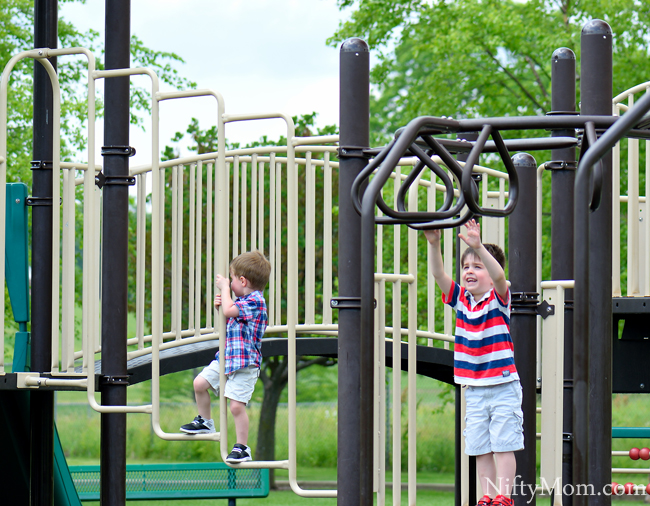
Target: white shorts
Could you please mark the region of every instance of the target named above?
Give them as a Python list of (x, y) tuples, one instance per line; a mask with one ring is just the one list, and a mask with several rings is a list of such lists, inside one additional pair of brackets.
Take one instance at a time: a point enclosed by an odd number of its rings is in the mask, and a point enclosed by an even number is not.
[(493, 452), (505, 452), (516, 451), (524, 449), (522, 399), (522, 389), (519, 380), (488, 386), (469, 386), (465, 389), (466, 409), (466, 427), (464, 431), (465, 441), (465, 453), (474, 456), (487, 454)]
[[(253, 394), (255, 385), (260, 373), (259, 368), (252, 365), (232, 372), (226, 376), (226, 383), (224, 393), (224, 397), (246, 404), (249, 402)], [(213, 360), (208, 366), (203, 369), (199, 376), (203, 377), (210, 385), (213, 392), (219, 398), (219, 364), (217, 360)]]

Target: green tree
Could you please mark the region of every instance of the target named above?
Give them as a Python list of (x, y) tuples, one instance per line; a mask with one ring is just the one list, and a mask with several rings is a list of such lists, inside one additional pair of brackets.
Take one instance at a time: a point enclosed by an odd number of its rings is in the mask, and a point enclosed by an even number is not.
[[(31, 59), (23, 59), (14, 69), (9, 79), (10, 89), (8, 99), (8, 156), (9, 180), (31, 181), (30, 161), (32, 152), (33, 80), (33, 66), (35, 62)], [(60, 81), (62, 96), (61, 123), (62, 145), (62, 159), (71, 159), (86, 147), (86, 112), (87, 92), (85, 84), (87, 64), (84, 57), (66, 56), (57, 58), (57, 70)], [(10, 58), (20, 52), (33, 49), (34, 4), (32, 0), (4, 0), (0, 12), (0, 68), (4, 69)], [(157, 72), (162, 82), (175, 88), (195, 87), (194, 83), (182, 77), (176, 66), (184, 60), (174, 53), (155, 51), (145, 46), (134, 34), (131, 40), (132, 67), (150, 67)], [(98, 32), (93, 30), (83, 33), (63, 18), (58, 19), (58, 48), (85, 47), (91, 50), (96, 57), (96, 69), (103, 69), (103, 45)], [(142, 114), (150, 111), (150, 96), (147, 90), (133, 85), (131, 93), (131, 123), (143, 126)], [(101, 101), (97, 96), (98, 114), (102, 115)]]
[[(580, 91), (580, 39), (583, 26), (591, 19), (602, 19), (611, 25), (613, 36), (613, 87), (615, 95), (648, 79), (643, 63), (650, 52), (650, 7), (635, 0), (528, 0), (524, 1), (508, 0), (339, 0), (339, 7), (352, 10), (348, 21), (342, 22), (328, 42), (334, 45), (349, 37), (358, 36), (368, 41), (375, 63), (370, 71), (374, 92), (371, 96), (371, 139), (374, 144), (384, 143), (401, 127), (417, 116), (427, 115), (460, 118), (543, 115), (551, 110), (551, 55), (559, 47), (568, 47), (577, 54), (577, 104)], [(544, 183), (543, 211), (544, 241), (543, 279), (550, 279), (550, 184)], [(540, 132), (506, 132), (507, 137), (546, 135)], [(550, 160), (550, 152), (534, 152), (537, 163)], [(627, 164), (621, 164), (621, 180), (627, 179)], [(646, 181), (641, 173), (641, 186)]]
[(573, 49), (579, 61), (581, 28), (589, 19), (603, 19), (609, 23), (614, 33), (614, 89), (617, 93), (646, 80), (641, 62), (647, 60), (650, 42), (646, 35), (650, 27), (650, 9), (636, 0), (586, 0), (578, 2), (569, 0), (528, 0), (523, 2), (511, 0), (390, 0), (339, 0), (340, 8), (353, 8), (351, 16), (328, 41), (333, 45), (351, 36), (365, 38), (378, 61), (372, 68), (371, 80), (377, 92), (372, 95), (371, 109), (372, 129), (375, 139), (383, 141), (415, 116), (428, 115), (460, 118), (525, 115), (542, 115), (550, 110), (551, 55), (556, 48), (565, 47)]

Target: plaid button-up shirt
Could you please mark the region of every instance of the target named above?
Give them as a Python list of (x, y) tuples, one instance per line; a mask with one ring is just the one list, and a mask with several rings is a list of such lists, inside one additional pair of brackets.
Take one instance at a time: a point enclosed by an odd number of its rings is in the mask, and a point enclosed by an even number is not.
[[(248, 366), (253, 365), (259, 368), (261, 364), (262, 356), (261, 350), (262, 344), (261, 340), (268, 324), (267, 307), (261, 291), (255, 291), (247, 295), (236, 299), (233, 303), (239, 308), (239, 316), (235, 318), (229, 318), (227, 323), (225, 353), (225, 373), (228, 374)], [(215, 358), (219, 360), (219, 351)]]

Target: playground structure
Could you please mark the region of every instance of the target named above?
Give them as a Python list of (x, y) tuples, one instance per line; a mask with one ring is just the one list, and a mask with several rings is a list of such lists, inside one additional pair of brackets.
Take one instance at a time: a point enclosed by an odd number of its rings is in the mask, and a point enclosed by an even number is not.
[[(416, 227), (430, 226), (434, 220), (445, 220), (444, 241), (446, 268), (453, 273), (453, 229), (474, 214), (500, 216), (524, 207), (521, 196), (539, 195), (545, 169), (572, 172), (568, 166), (557, 168), (524, 156), (508, 166), (507, 151), (523, 149), (523, 144), (501, 139), (497, 131), (527, 128), (565, 130), (584, 129), (582, 145), (596, 146), (595, 130), (623, 123), (598, 112), (589, 117), (560, 114), (551, 117), (456, 121), (430, 117), (407, 126), (391, 147), (383, 152), (361, 149), (341, 124), (341, 137), (296, 138), (291, 118), (281, 114), (240, 115), (228, 113), (220, 93), (209, 91), (159, 93), (156, 74), (146, 69), (93, 70), (94, 56), (84, 49), (38, 49), (17, 55), (12, 61), (32, 57), (45, 65), (56, 91), (56, 76), (45, 58), (82, 56), (88, 60), (88, 97), (94, 97), (94, 80), (144, 74), (152, 83), (152, 164), (131, 168), (121, 183), (135, 182), (133, 246), (137, 331), (127, 342), (126, 361), (151, 354), (152, 404), (133, 406), (98, 402), (95, 395), (101, 375), (96, 372), (95, 355), (109, 353), (101, 339), (100, 283), (103, 269), (100, 252), (100, 185), (108, 172), (94, 162), (94, 100), (88, 100), (88, 163), (62, 162), (54, 152), (52, 201), (61, 201), (61, 211), (52, 215), (52, 251), (62, 251), (52, 261), (51, 361), (45, 370), (29, 373), (8, 373), (0, 362), (0, 373), (15, 383), (15, 388), (48, 391), (60, 388), (85, 389), (90, 406), (103, 414), (150, 412), (155, 435), (168, 440), (219, 440), (222, 459), (228, 453), (226, 405), (220, 402), (220, 429), (218, 435), (192, 436), (166, 431), (160, 418), (159, 362), (160, 352), (218, 338), (222, 346), (225, 325), (212, 306), (215, 273), (226, 273), (228, 260), (239, 252), (258, 247), (268, 254), (274, 269), (266, 298), (269, 304), (269, 336), (286, 336), (289, 361), (290, 448), (288, 459), (275, 462), (251, 462), (238, 466), (288, 468), (292, 490), (307, 497), (333, 496), (333, 491), (302, 490), (296, 481), (295, 390), (296, 342), (300, 334), (340, 337), (345, 311), (362, 312), (361, 334), (369, 334), (370, 352), (361, 354), (369, 374), (371, 419), (360, 422), (370, 437), (371, 475), (359, 478), (375, 492), (379, 504), (385, 503), (384, 437), (385, 401), (382, 396), (385, 373), (385, 336), (392, 337), (393, 364), (402, 363), (402, 336), (408, 336), (409, 502), (416, 502), (415, 373), (417, 348), (443, 340), (446, 351), (453, 340), (451, 310), (436, 313), (437, 290), (419, 253), (426, 245)], [(566, 362), (560, 336), (565, 333), (564, 291), (574, 288), (569, 276), (542, 282), (540, 247), (523, 256), (534, 262), (535, 277), (514, 268), (512, 227), (510, 237), (510, 276), (518, 305), (512, 324), (524, 319), (540, 334), (532, 350), (542, 349), (555, 360), (540, 362), (528, 353), (533, 393), (542, 377), (542, 472), (548, 484), (562, 478), (562, 428), (564, 376), (556, 365)], [(332, 260), (343, 247), (333, 236), (337, 181), (339, 206), (349, 199), (341, 191), (341, 166), (351, 161), (363, 167), (370, 156), (374, 161), (351, 186), (356, 189), (377, 168), (357, 209), (373, 224), (361, 232), (373, 236), (363, 247), (361, 309), (357, 298), (336, 292)], [(160, 162), (157, 129), (160, 101), (213, 96), (219, 135), (219, 152)], [(627, 273), (627, 288), (620, 288), (620, 251), (615, 241), (610, 266), (614, 274), (611, 295), (644, 301), (650, 294), (648, 259), (649, 221), (636, 219), (648, 212), (630, 162), (628, 169), (628, 190)], [(226, 151), (225, 145), (228, 123), (273, 119), (285, 120), (287, 145)], [(74, 341), (80, 325), (75, 322), (75, 246), (81, 237), (83, 257), (81, 344)], [(574, 150), (578, 139), (564, 135), (539, 142), (529, 141), (528, 149)], [(486, 217), (483, 223), (484, 240), (505, 245), (505, 220)], [(468, 461), (465, 457), (457, 496), (459, 505), (473, 502)], [(483, 149), (500, 151), (507, 172), (476, 165)], [(477, 141), (445, 144), (434, 135), (484, 131)], [(540, 236), (541, 206), (522, 217), (533, 238)], [(612, 197), (612, 238), (620, 238), (619, 199)], [(10, 65), (3, 74), (0, 116), (5, 118)], [(393, 444), (397, 456), (401, 442), (399, 410), (395, 409)], [(347, 487), (339, 481), (339, 503), (359, 503)], [(401, 405), (401, 375), (393, 372), (394, 407)], [(356, 40), (343, 47), (341, 53), (364, 54), (363, 44)], [(542, 325), (536, 309), (554, 307), (555, 314), (547, 317)], [(635, 93), (648, 87), (643, 85), (624, 94), (630, 108)], [(630, 161), (639, 157), (633, 140), (629, 141)], [(6, 175), (6, 151), (0, 151), (2, 178)], [(393, 459), (393, 476), (401, 475), (401, 461)], [(75, 208), (83, 202), (83, 220), (77, 223)], [(452, 155), (469, 154), (471, 159), (458, 164)], [(427, 284), (426, 297), (418, 293), (418, 283)], [(526, 235), (520, 249), (536, 244)], [(0, 190), (0, 210), (5, 210), (5, 192)], [(533, 288), (522, 289), (518, 284), (523, 277)], [(611, 323), (603, 326), (611, 345)], [(436, 332), (436, 321), (444, 320), (442, 332)], [(541, 306), (530, 293), (543, 294)], [(301, 274), (305, 293), (299, 301)], [(519, 191), (520, 204), (515, 208), (515, 189)], [(387, 202), (375, 208), (380, 194)], [(555, 504), (561, 503), (563, 495), (555, 493)], [(481, 174), (477, 187), (471, 174)], [(632, 133), (647, 139), (646, 130)], [(164, 314), (171, 314), (168, 326), (164, 325)], [(485, 142), (491, 132), (495, 145)], [(393, 226), (408, 223), (410, 228)]]

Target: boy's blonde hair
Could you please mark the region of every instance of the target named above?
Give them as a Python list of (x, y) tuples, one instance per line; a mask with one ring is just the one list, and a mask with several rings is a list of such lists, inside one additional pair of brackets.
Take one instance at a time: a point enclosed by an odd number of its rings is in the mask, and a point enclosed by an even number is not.
[(259, 290), (263, 290), (266, 286), (269, 280), (271, 269), (271, 265), (267, 258), (259, 251), (255, 250), (241, 254), (233, 259), (230, 264), (230, 270), (231, 274), (238, 277), (243, 275), (250, 283), (252, 289)]

